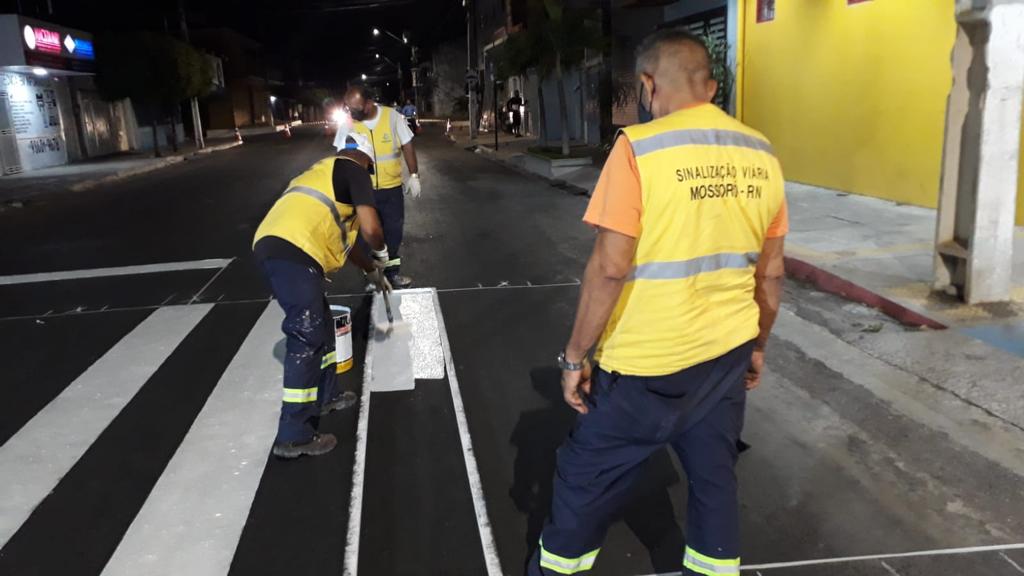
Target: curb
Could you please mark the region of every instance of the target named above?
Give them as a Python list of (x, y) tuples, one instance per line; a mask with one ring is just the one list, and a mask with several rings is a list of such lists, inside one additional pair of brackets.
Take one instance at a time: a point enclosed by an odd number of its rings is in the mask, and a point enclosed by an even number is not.
[[(465, 147), (465, 150), (475, 152), (493, 161), (524, 175), (534, 177), (544, 181), (553, 187), (561, 189), (572, 195), (590, 197), (590, 191), (561, 179), (551, 178), (545, 176), (531, 171), (498, 157), (495, 150), (485, 145), (480, 144), (476, 144)], [(461, 145), (449, 135), (445, 137), (456, 145)]]
[(936, 330), (946, 330), (948, 326), (925, 316), (862, 286), (853, 283), (806, 261), (791, 257), (785, 257), (786, 276), (810, 283), (822, 291), (839, 296), (845, 299), (875, 308), (904, 325), (911, 327), (925, 327)]
[(151, 172), (186, 161), (190, 158), (232, 148), (243, 144), (239, 142), (230, 142), (220, 145), (212, 146), (184, 155), (171, 156), (148, 165), (128, 169), (101, 177), (76, 183), (68, 187), (71, 192), (78, 192), (88, 190), (100, 185), (111, 183), (135, 176)]

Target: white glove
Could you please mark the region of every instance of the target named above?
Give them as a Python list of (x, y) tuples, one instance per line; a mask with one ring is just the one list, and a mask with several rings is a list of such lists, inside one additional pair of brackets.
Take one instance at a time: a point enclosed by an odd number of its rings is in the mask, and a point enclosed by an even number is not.
[(405, 193), (413, 198), (419, 198), (421, 195), (421, 183), (418, 174), (412, 174), (407, 182), (405, 182)]
[(383, 249), (379, 250), (372, 250), (371, 248), (371, 253), (375, 266), (382, 269), (387, 267), (390, 260), (389, 254), (386, 244)]
[(367, 280), (375, 285), (377, 292), (390, 293), (393, 288), (383, 272), (383, 268), (375, 266), (373, 270), (366, 272), (366, 276)]

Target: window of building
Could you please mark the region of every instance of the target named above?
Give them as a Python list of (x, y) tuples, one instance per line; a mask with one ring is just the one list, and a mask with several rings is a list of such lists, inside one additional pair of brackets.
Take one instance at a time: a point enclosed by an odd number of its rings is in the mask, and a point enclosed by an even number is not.
[(757, 23), (773, 21), (775, 18), (775, 0), (757, 0)]

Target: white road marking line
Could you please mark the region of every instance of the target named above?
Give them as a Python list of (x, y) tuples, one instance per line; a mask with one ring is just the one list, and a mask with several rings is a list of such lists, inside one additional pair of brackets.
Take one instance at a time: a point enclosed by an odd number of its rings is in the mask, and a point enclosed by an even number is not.
[(1003, 552), (1000, 552), (999, 555), (1019, 572), (1024, 574), (1024, 567), (1021, 566)]
[(176, 293), (173, 293), (167, 297), (163, 302), (161, 302), (159, 306), (164, 306), (173, 299), (176, 295)]
[(212, 305), (158, 309), (144, 320), (110, 349), (0, 447), (0, 548), (4, 545), (104, 430), (208, 312)]
[(879, 562), (883, 568), (893, 576), (901, 576), (899, 573), (888, 564), (884, 561)]
[(199, 298), (213, 283), (227, 268), (230, 264), (230, 260), (228, 264), (223, 267), (219, 270), (213, 276), (193, 297), (189, 302), (189, 304), (196, 304)]
[(480, 476), (474, 453), (465, 412), (443, 316), (438, 295), (435, 290), (434, 300), (439, 332), (444, 353), (454, 409), (460, 437), (471, 492), (488, 576), (502, 576), (502, 570), (488, 514)]
[(261, 479), (276, 432), (280, 407), (282, 370), (273, 353), (274, 345), (283, 337), (279, 328), (285, 315), (278, 305), (268, 304), (242, 344), (102, 572), (103, 576), (162, 575), (184, 574), (210, 576), (227, 574)]
[[(979, 553), (1015, 550), (1024, 550), (1024, 543), (982, 546), (916, 551), (911, 552), (828, 558), (799, 561), (783, 562), (741, 566), (741, 571), (755, 571), (798, 567), (826, 565), (844, 563), (906, 558), (944, 556), (949, 555), (966, 555)], [(649, 575), (650, 576), (670, 576), (678, 574), (677, 572), (663, 574)]]
[(42, 273), (0, 276), (0, 285), (10, 285), (79, 279), (129, 275), (207, 269), (224, 268), (235, 259), (212, 259), (178, 262), (78, 270)]
[(361, 517), (364, 489), (371, 387), (375, 346), (375, 328), (374, 324), (375, 310), (379, 305), (376, 297), (372, 303), (367, 339), (367, 346), (364, 358), (364, 372), (356, 435), (356, 445), (351, 487), (349, 518), (343, 568), (343, 576), (357, 576), (360, 541)]
[(539, 284), (521, 285), (504, 285), (483, 287), (485, 286), (458, 288), (436, 289), (440, 293), (489, 290), (503, 290), (526, 289), (534, 289), (558, 287), (572, 287), (579, 286), (579, 282), (570, 282), (566, 283)]

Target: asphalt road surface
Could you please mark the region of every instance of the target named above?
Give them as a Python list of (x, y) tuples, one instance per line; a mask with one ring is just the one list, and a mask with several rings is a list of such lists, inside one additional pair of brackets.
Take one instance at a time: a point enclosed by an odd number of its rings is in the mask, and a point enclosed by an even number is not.
[[(281, 313), (248, 255), (251, 237), (261, 218), (292, 176), (331, 152), (328, 139), (314, 129), (301, 129), (289, 141), (278, 136), (252, 139), (243, 146), (88, 192), (49, 196), (0, 212), (0, 392), (0, 575), (348, 575), (519, 575), (538, 537), (549, 504), (555, 451), (574, 421), (573, 413), (562, 403), (554, 359), (568, 334), (592, 232), (579, 222), (587, 201), (427, 134), (417, 139), (424, 196), (408, 202), (403, 269), (418, 288), (401, 296), (399, 325), (387, 332), (357, 273), (344, 269), (328, 287), (332, 300), (355, 310), (355, 367), (338, 380), (362, 398), (358, 406), (323, 418), (322, 429), (339, 435), (339, 447), (328, 456), (285, 462), (269, 456), (280, 399)], [(903, 331), (903, 327), (806, 286), (791, 285), (768, 357), (770, 372), (748, 403), (745, 437), (752, 447), (740, 461), (745, 573), (767, 575), (1018, 575), (1024, 573), (1024, 433), (863, 352), (855, 346), (857, 331)], [(668, 451), (650, 459), (634, 499), (610, 532), (593, 574), (634, 576), (679, 573), (684, 542), (685, 476)], [(414, 390), (375, 392), (374, 376), (403, 361), (413, 368)], [(415, 346), (397, 349), (389, 339), (407, 329)], [(421, 372), (420, 359), (444, 374)]]

